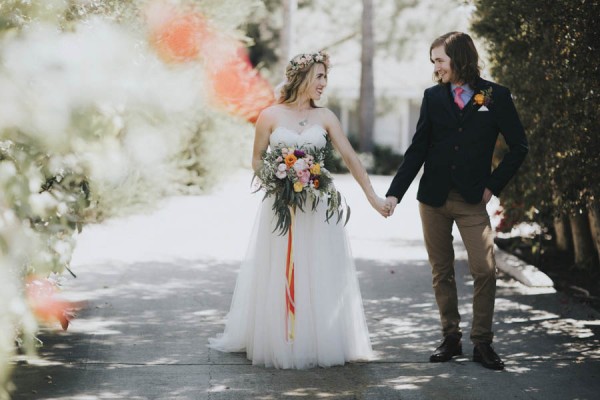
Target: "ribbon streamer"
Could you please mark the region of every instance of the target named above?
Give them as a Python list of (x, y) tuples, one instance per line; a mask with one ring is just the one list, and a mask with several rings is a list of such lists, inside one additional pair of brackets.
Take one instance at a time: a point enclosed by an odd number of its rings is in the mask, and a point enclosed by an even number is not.
[(288, 242), (286, 262), (286, 341), (293, 341), (295, 336), (295, 306), (294, 273), (293, 248), (293, 230), (295, 219), (295, 213), (294, 208), (290, 207), (291, 218), (291, 222), (288, 234)]

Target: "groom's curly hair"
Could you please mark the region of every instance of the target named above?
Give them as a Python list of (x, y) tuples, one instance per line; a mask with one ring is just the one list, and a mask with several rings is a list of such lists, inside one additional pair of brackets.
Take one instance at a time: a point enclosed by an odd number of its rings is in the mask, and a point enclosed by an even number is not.
[[(451, 67), (456, 79), (461, 82), (465, 82), (474, 88), (479, 77), (481, 68), (479, 64), (479, 58), (478, 53), (472, 39), (468, 34), (461, 32), (449, 32), (439, 37), (433, 41), (430, 47), (430, 56), (433, 49), (440, 46), (444, 46), (445, 53), (450, 59)], [(434, 72), (434, 78), (438, 83), (442, 83), (441, 79)]]

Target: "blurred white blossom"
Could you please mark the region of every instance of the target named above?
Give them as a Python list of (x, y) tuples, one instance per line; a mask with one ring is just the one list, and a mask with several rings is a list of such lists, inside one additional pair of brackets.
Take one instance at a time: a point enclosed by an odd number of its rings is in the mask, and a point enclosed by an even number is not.
[(0, 216), (0, 400), (8, 398), (9, 361), (16, 337), (31, 351), (37, 325), (25, 297), (24, 280), (29, 273), (44, 277), (62, 272), (69, 263), (75, 246), (75, 235), (83, 225), (152, 205), (157, 199), (170, 194), (203, 188), (246, 155), (232, 150), (243, 151), (250, 142), (252, 128), (248, 123), (232, 118), (212, 108), (206, 97), (209, 92), (201, 60), (178, 63), (165, 63), (149, 43), (142, 11), (152, 3), (199, 10), (218, 27), (232, 31), (243, 22), (257, 3), (238, 0), (170, 1), (68, 0), (4, 0), (0, 6), (0, 16), (6, 29), (0, 37)]

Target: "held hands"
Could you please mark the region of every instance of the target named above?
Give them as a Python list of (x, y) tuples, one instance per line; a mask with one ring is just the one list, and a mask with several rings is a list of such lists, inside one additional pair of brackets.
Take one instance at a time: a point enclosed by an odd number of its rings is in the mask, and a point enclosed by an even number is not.
[(389, 209), (386, 200), (377, 196), (376, 198), (371, 201), (371, 204), (376, 211), (380, 213), (383, 217), (387, 218), (390, 215), (388, 211)]
[(398, 203), (398, 199), (394, 196), (388, 196), (385, 200), (385, 207), (388, 214), (387, 216), (392, 216), (396, 207)]
[(386, 218), (392, 215), (396, 206), (398, 202), (397, 197), (390, 196), (386, 199), (381, 198), (377, 197), (370, 203), (382, 216)]

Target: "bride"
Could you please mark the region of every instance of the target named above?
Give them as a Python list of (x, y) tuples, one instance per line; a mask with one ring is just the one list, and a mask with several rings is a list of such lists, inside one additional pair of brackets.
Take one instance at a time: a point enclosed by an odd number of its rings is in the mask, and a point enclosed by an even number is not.
[[(286, 274), (286, 266), (289, 232), (282, 236), (276, 230), (272, 198), (267, 196), (261, 205), (252, 234), (247, 254), (239, 273), (224, 333), (209, 340), (209, 347), (226, 352), (245, 352), (254, 365), (290, 369), (299, 369), (342, 365), (348, 361), (368, 360), (372, 358), (372, 350), (355, 269), (343, 222), (337, 223), (336, 216), (326, 221), (327, 201), (320, 201), (314, 211), (308, 207), (296, 211), (293, 229), (293, 278), (291, 291)], [(329, 57), (325, 52), (301, 54), (293, 58), (286, 67), (286, 80), (281, 88), (278, 103), (264, 109), (257, 120), (252, 163), (254, 171), (261, 169), (263, 152), (278, 145), (324, 147), (329, 139), (364, 192), (370, 204), (382, 215), (388, 217), (389, 211), (384, 200), (375, 194), (367, 174), (342, 130), (338, 119), (329, 109), (317, 107), (314, 101), (319, 100), (327, 84)], [(290, 326), (290, 293), (292, 294), (293, 320)]]

